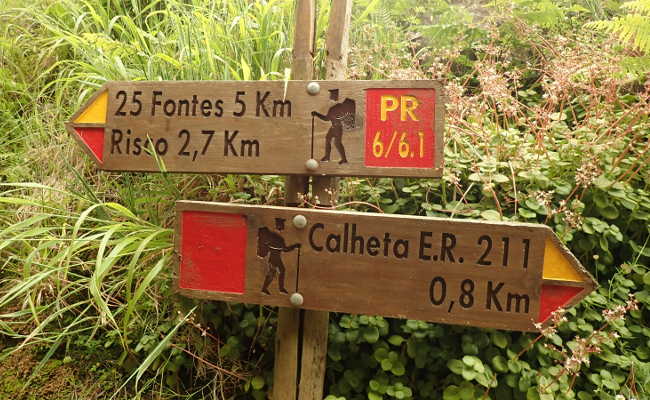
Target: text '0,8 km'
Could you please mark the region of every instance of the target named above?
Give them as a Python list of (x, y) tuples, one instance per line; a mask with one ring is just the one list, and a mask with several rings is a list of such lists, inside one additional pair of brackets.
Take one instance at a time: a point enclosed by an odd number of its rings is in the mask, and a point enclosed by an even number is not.
[[(442, 163), (444, 104), (440, 85), (434, 81), (200, 81), (192, 82), (167, 81), (163, 82), (108, 82), (65, 125), (102, 169), (116, 171), (156, 171), (210, 173), (300, 174), (350, 176), (397, 176), (430, 177), (440, 176)], [(311, 159), (318, 161), (308, 168), (306, 161)], [(319, 90), (307, 91), (310, 83)]]
[[(304, 308), (425, 320), (437, 322), (526, 331), (535, 329), (535, 324), (547, 321), (553, 310), (574, 304), (596, 287), (593, 279), (561, 244), (549, 228), (542, 225), (505, 223), (399, 216), (262, 206), (245, 206), (219, 203), (179, 202), (177, 206), (177, 289), (186, 296), (289, 307), (291, 293), (301, 293)], [(297, 215), (307, 220), (307, 224), (292, 224)]]

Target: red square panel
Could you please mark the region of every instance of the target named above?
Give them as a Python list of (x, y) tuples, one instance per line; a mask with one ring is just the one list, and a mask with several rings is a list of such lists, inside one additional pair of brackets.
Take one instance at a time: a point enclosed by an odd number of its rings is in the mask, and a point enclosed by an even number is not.
[(366, 90), (366, 120), (364, 165), (368, 166), (387, 167), (434, 168), (435, 133), (434, 129), (435, 117), (435, 89), (383, 89), (379, 88)]
[(191, 211), (183, 211), (181, 218), (181, 247), (179, 275), (179, 286), (184, 289), (192, 289), (243, 294), (245, 286), (245, 278), (247, 235), (246, 218), (242, 215), (234, 214)]

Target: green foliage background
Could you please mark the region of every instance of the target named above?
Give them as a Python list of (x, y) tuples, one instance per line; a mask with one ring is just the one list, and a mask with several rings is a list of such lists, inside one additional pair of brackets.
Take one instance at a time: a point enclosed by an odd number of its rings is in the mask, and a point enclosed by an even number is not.
[[(329, 399), (610, 399), (650, 397), (650, 331), (647, 308), (650, 303), (650, 168), (650, 136), (647, 31), (614, 28), (633, 16), (647, 18), (646, 2), (621, 8), (619, 1), (563, 0), (470, 1), (360, 0), (354, 5), (349, 76), (353, 79), (443, 79), (449, 99), (445, 137), (445, 175), (439, 180), (349, 178), (342, 183), (341, 202), (364, 201), (391, 213), (547, 223), (599, 281), (601, 287), (567, 315), (558, 332), (538, 341), (535, 335), (355, 315), (331, 314), (326, 385)], [(30, 353), (38, 362), (10, 386), (0, 370), (0, 397), (27, 399), (36, 382), (58, 365), (74, 366), (75, 382), (49, 398), (266, 398), (272, 384), (273, 337), (277, 311), (266, 307), (195, 301), (175, 296), (170, 289), (173, 202), (179, 199), (233, 201), (260, 204), (282, 203), (282, 177), (98, 173), (63, 129), (63, 123), (105, 80), (212, 79), (282, 79), (289, 75), (293, 12), (292, 1), (199, 0), (171, 1), (64, 0), (28, 2), (13, 0), (0, 5), (0, 346), (2, 360)], [(598, 346), (576, 369), (564, 367), (581, 339), (602, 331), (620, 336)], [(601, 311), (625, 303), (633, 293), (642, 308), (608, 324)], [(316, 60), (321, 77), (328, 1), (320, 0)]]

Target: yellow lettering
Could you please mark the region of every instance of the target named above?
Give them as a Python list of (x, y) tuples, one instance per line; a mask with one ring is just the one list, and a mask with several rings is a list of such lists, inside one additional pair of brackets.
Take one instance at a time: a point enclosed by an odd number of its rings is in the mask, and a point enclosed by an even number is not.
[(401, 107), (400, 114), (400, 121), (406, 121), (407, 115), (414, 121), (419, 121), (413, 111), (420, 105), (416, 97), (412, 96), (400, 96)]
[(387, 95), (382, 95), (381, 98), (380, 113), (380, 117), (381, 121), (387, 121), (387, 113), (393, 111), (397, 110), (399, 104), (398, 100), (395, 96)]

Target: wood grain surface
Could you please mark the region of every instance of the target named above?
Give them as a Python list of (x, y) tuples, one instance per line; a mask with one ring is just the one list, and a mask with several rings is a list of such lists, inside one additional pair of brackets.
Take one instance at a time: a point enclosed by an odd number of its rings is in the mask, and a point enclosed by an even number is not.
[[(435, 81), (319, 81), (320, 93), (313, 95), (306, 91), (308, 81), (193, 81), (127, 82), (113, 81), (104, 85), (98, 92), (109, 91), (102, 162), (97, 164), (101, 169), (115, 171), (160, 171), (198, 173), (300, 174), (343, 176), (392, 176), (431, 177), (440, 176), (442, 167), (444, 104), (441, 85)], [(368, 159), (375, 133), (374, 128), (366, 126), (366, 117), (379, 118), (379, 105), (374, 101), (372, 110), (367, 109), (366, 98), (382, 93), (373, 89), (406, 89), (391, 102), (385, 101), (386, 115), (395, 122), (384, 126), (391, 131), (382, 132), (382, 148), (375, 161)], [(348, 100), (354, 103), (354, 115), (345, 111), (335, 117), (331, 108)], [(89, 101), (65, 126), (76, 137), (75, 129), (75, 120), (93, 101)], [(342, 126), (341, 141), (346, 159), (338, 151), (335, 125)], [(317, 170), (308, 170), (304, 163), (311, 158), (319, 160)], [(326, 155), (326, 143), (329, 139), (332, 148), (329, 161), (321, 161)], [(325, 120), (312, 116), (313, 111), (333, 119)]]
[[(177, 242), (184, 236), (183, 223), (184, 213), (194, 211), (244, 215), (248, 227), (245, 288), (241, 294), (226, 293), (215, 290), (197, 290), (177, 285), (179, 291), (186, 296), (289, 307), (289, 295), (293, 292), (301, 292), (305, 301), (301, 308), (424, 320), (444, 323), (526, 331), (533, 330), (540, 314), (540, 295), (546, 238), (555, 236), (548, 227), (541, 225), (459, 220), (262, 206), (247, 206), (221, 203), (179, 202), (177, 206), (178, 219)], [(268, 288), (269, 295), (261, 291), (270, 269), (277, 269), (278, 265), (259, 255), (258, 238), (263, 226), (283, 237), (286, 247), (277, 253), (285, 270), (284, 294), (277, 273)], [(583, 288), (580, 299), (594, 288), (593, 280), (572, 257), (570, 261), (584, 281), (569, 283)], [(300, 230), (292, 225), (292, 219), (297, 214), (304, 215), (309, 223)], [(180, 275), (192, 260), (185, 260), (178, 243)], [(276, 218), (284, 219), (284, 230), (276, 229)], [(206, 248), (219, 243), (196, 243)], [(202, 268), (219, 268), (219, 265), (203, 265)]]

